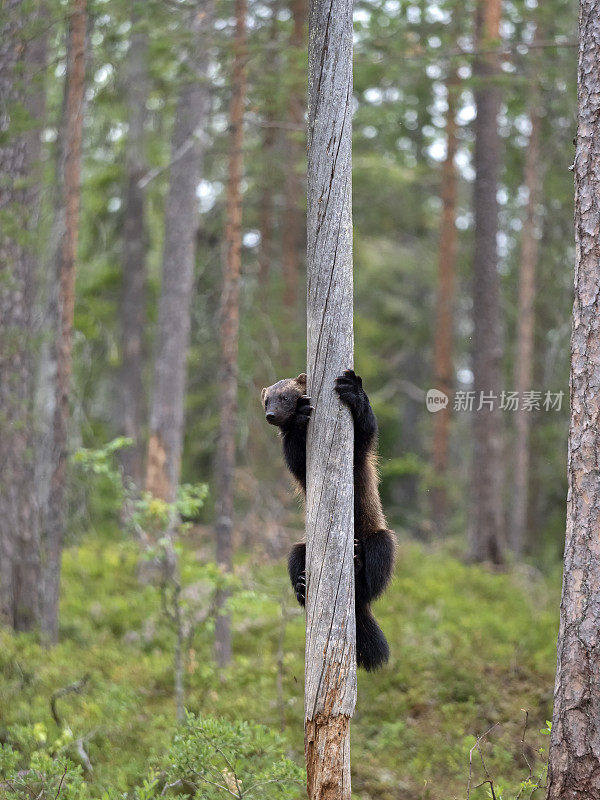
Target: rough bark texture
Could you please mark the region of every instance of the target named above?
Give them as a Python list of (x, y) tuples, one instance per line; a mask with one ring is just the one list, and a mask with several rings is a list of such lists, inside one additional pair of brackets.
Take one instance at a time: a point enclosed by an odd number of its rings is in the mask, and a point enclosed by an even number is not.
[[(454, 162), (457, 148), (456, 104), (459, 79), (455, 73), (447, 81), (448, 108), (446, 118), (446, 155), (442, 169), (441, 196), (443, 204), (439, 246), (438, 277), (434, 354), (435, 370), (435, 387), (450, 397), (453, 385), (453, 321), (454, 287), (457, 247), (456, 211), (458, 182), (456, 166)], [(445, 408), (436, 412), (434, 418), (433, 461), (437, 483), (432, 492), (432, 514), (436, 533), (441, 536), (446, 532), (448, 508), (446, 487), (450, 420), (452, 404), (450, 400)]]
[(600, 797), (600, 545), (598, 535), (600, 496), (598, 481), (600, 392), (600, 273), (599, 250), (600, 222), (600, 6), (599, 0), (582, 0), (580, 7), (580, 31), (578, 85), (578, 124), (575, 161), (575, 229), (576, 241), (575, 292), (571, 349), (571, 418), (569, 435), (567, 519), (563, 582), (552, 732), (550, 745), (547, 800), (584, 800)]
[(173, 133), (169, 189), (165, 213), (165, 234), (158, 324), (147, 458), (146, 490), (169, 503), (174, 501), (179, 480), (183, 438), (186, 363), (190, 331), (190, 318), (194, 271), (195, 242), (198, 217), (196, 191), (201, 175), (203, 144), (200, 139), (209, 109), (210, 91), (207, 79), (208, 57), (205, 36), (212, 20), (212, 4), (199, 0), (192, 15), (191, 26), (196, 40), (186, 66), (193, 75), (182, 87), (178, 101)]
[(68, 433), (75, 285), (75, 278), (80, 196), (80, 179), (85, 73), (86, 0), (72, 0), (70, 7), (68, 51), (67, 55), (66, 118), (64, 153), (63, 202), (65, 223), (60, 243), (59, 290), (59, 326), (57, 348), (57, 373), (52, 446), (52, 469), (47, 517), (45, 521), (45, 548), (44, 597), (42, 615), (42, 629), (45, 637), (51, 644), (58, 640), (58, 621), (61, 561), (63, 540), (66, 523), (66, 492), (68, 449)]
[[(499, 40), (500, 0), (478, 0), (476, 12), (476, 51), (482, 53), (474, 61), (474, 73), (477, 80), (475, 95), (477, 114), (475, 125), (475, 163), (474, 210), (475, 217), (473, 295), (474, 340), (473, 351), (474, 388), (478, 405), (481, 392), (498, 397), (500, 388), (501, 336), (497, 258), (498, 207), (496, 194), (498, 185), (500, 144), (497, 123), (500, 101), (500, 91), (496, 82), (499, 71), (499, 59), (494, 50)], [(472, 476), (472, 507), (469, 535), (469, 555), (472, 560), (499, 563), (503, 560), (502, 508), (501, 414), (497, 400), (492, 410), (487, 406), (473, 413), (474, 450)]]
[[(538, 107), (538, 91), (532, 93), (531, 110), (531, 132), (525, 159), (524, 179), (528, 192), (527, 208), (522, 232), (521, 259), (519, 279), (517, 342), (515, 369), (515, 389), (521, 397), (532, 388), (535, 321), (534, 311), (535, 293), (535, 276), (538, 254), (537, 208), (541, 186), (540, 161), (540, 134), (541, 120)], [(511, 536), (511, 547), (517, 558), (523, 554), (526, 537), (526, 531), (529, 478), (531, 412), (519, 408), (515, 414), (514, 479), (512, 497)]]
[(325, 714), (306, 721), (305, 730), (305, 746), (307, 766), (307, 789), (309, 798), (320, 798), (324, 800), (334, 800), (351, 797), (350, 752), (350, 716), (341, 715), (332, 717)]
[[(233, 556), (232, 531), (233, 527), (236, 425), (239, 316), (239, 289), (241, 265), (242, 209), (241, 182), (243, 171), (243, 123), (246, 92), (246, 26), (247, 0), (236, 0), (235, 7), (236, 20), (232, 82), (233, 89), (230, 107), (229, 126), (230, 131), (225, 240), (225, 257), (221, 303), (220, 335), (221, 369), (219, 379), (220, 420), (216, 467), (217, 489), (217, 515), (215, 529), (217, 562), (222, 569), (231, 572)], [(220, 614), (217, 618), (215, 628), (215, 648), (217, 661), (220, 666), (227, 666), (231, 658), (230, 615)], [(220, 605), (225, 601), (225, 595), (221, 594), (218, 599)]]
[[(46, 37), (40, 34), (40, 9), (16, 0), (4, 3), (0, 42), (0, 132), (8, 134), (0, 150), (0, 207), (2, 211), (0, 242), (0, 453), (3, 474), (0, 483), (0, 614), (16, 630), (28, 630), (39, 624), (40, 604), (40, 540), (35, 497), (32, 491), (34, 466), (33, 401), (35, 355), (34, 348), (33, 309), (35, 298), (37, 256), (31, 235), (36, 225), (39, 206), (40, 127), (45, 109), (42, 75), (46, 54)], [(12, 114), (21, 105), (30, 113), (30, 128), (24, 132), (11, 132)]]
[(314, 0), (310, 6), (309, 41), (308, 190), (307, 247), (308, 277), (307, 302), (307, 334), (308, 390), (315, 408), (308, 432), (307, 449), (306, 530), (307, 537), (306, 570), (305, 739), (308, 791), (311, 799), (350, 799), (349, 722), (356, 702), (356, 658), (353, 551), (353, 427), (349, 411), (341, 405), (333, 389), (334, 379), (353, 363), (352, 186), (351, 182), (352, 84), (352, 0), (337, 0), (331, 4)]
[(145, 415), (143, 374), (144, 358), (144, 330), (146, 322), (147, 278), (145, 259), (147, 245), (144, 220), (144, 190), (138, 185), (146, 169), (144, 154), (144, 131), (148, 86), (146, 61), (147, 47), (147, 37), (145, 33), (135, 28), (137, 17), (134, 13), (133, 20), (134, 28), (131, 39), (126, 76), (127, 104), (129, 116), (125, 171), (126, 177), (124, 211), (123, 277), (121, 298), (122, 366), (120, 379), (121, 395), (121, 415), (124, 435), (133, 439), (133, 446), (124, 450), (121, 458), (125, 473), (137, 487), (141, 487), (143, 475), (142, 468), (143, 461), (142, 432)]
[[(287, 155), (285, 164), (283, 232), (282, 239), (282, 267), (284, 282), (283, 304), (292, 316), (297, 312), (301, 251), (303, 236), (303, 210), (301, 206), (303, 179), (300, 171), (302, 164), (302, 155), (306, 147), (303, 136), (296, 130), (287, 131)], [(298, 69), (295, 60), (305, 44), (307, 13), (307, 0), (291, 0), (290, 6), (293, 20), (292, 34), (290, 38), (291, 76), (292, 84), (289, 97), (288, 122), (295, 128), (301, 128), (304, 119), (305, 105), (305, 87), (304, 74)]]

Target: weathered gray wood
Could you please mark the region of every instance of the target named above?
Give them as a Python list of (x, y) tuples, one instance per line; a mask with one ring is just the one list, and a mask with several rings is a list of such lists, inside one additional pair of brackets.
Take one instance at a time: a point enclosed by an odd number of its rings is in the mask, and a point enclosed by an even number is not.
[(582, 0), (580, 7), (580, 35), (578, 81), (578, 125), (574, 166), (575, 180), (575, 225), (576, 241), (575, 292), (571, 349), (571, 418), (569, 435), (567, 519), (563, 582), (552, 732), (550, 745), (547, 800), (571, 800), (600, 797), (600, 547), (599, 543), (600, 487), (598, 482), (600, 391), (600, 266), (598, 258), (598, 242), (600, 231), (600, 0)]
[(308, 210), (307, 229), (308, 288), (307, 302), (308, 388), (315, 408), (308, 432), (306, 519), (307, 547), (307, 615), (305, 685), (305, 739), (308, 791), (311, 798), (350, 798), (349, 723), (356, 702), (356, 676), (353, 547), (353, 427), (349, 411), (341, 405), (333, 389), (334, 379), (353, 363), (353, 307), (351, 175), (352, 60), (352, 0), (311, 0), (309, 30)]

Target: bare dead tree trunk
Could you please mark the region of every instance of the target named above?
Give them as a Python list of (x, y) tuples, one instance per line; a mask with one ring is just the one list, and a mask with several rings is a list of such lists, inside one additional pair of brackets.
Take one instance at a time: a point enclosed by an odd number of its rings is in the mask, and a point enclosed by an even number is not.
[(207, 79), (208, 60), (207, 37), (212, 20), (212, 5), (199, 0), (190, 20), (195, 40), (188, 56), (188, 68), (192, 74), (182, 87), (178, 101), (173, 134), (169, 192), (166, 205), (165, 235), (153, 388), (150, 417), (150, 433), (147, 455), (146, 490), (167, 502), (174, 502), (179, 481), (183, 440), (184, 408), (187, 352), (189, 343), (191, 306), (194, 272), (195, 241), (198, 218), (196, 191), (201, 175), (204, 146), (201, 137), (209, 110), (210, 91)]
[(579, 25), (578, 124), (574, 165), (575, 181), (575, 237), (576, 241), (575, 290), (571, 347), (571, 417), (569, 435), (567, 517), (564, 568), (552, 729), (550, 745), (547, 790), (547, 800), (577, 800), (600, 797), (600, 650), (598, 644), (600, 625), (600, 554), (598, 544), (598, 521), (600, 517), (600, 494), (598, 480), (598, 462), (600, 454), (600, 432), (598, 428), (600, 409), (600, 266), (598, 259), (598, 245), (600, 192), (600, 0), (581, 0)]
[(64, 154), (63, 199), (65, 225), (60, 243), (59, 288), (59, 326), (57, 346), (57, 371), (55, 409), (53, 422), (52, 467), (45, 532), (44, 596), (42, 614), (42, 632), (49, 644), (58, 641), (58, 620), (61, 564), (63, 540), (66, 523), (66, 494), (68, 447), (68, 434), (75, 282), (80, 196), (80, 180), (85, 72), (86, 0), (72, 0), (70, 7), (68, 50), (67, 54), (66, 119)]
[(303, 210), (301, 206), (301, 199), (303, 195), (303, 180), (301, 170), (306, 145), (303, 136), (295, 128), (301, 128), (304, 120), (305, 103), (304, 74), (298, 67), (297, 60), (300, 53), (304, 51), (305, 43), (307, 15), (307, 0), (291, 0), (293, 27), (290, 39), (290, 67), (292, 84), (289, 97), (288, 121), (293, 125), (294, 129), (286, 133), (287, 153), (285, 164), (283, 234), (282, 239), (282, 268), (284, 283), (283, 303), (292, 319), (296, 316), (297, 311), (300, 270), (300, 257), (303, 234)]
[(145, 259), (147, 243), (144, 219), (144, 191), (139, 185), (146, 168), (144, 153), (146, 109), (148, 87), (146, 57), (147, 53), (147, 34), (135, 28), (139, 15), (135, 12), (125, 81), (129, 119), (126, 150), (123, 246), (123, 277), (121, 293), (122, 364), (120, 377), (121, 399), (121, 413), (124, 435), (132, 439), (133, 445), (123, 451), (121, 458), (124, 472), (139, 489), (143, 484), (143, 451), (142, 434), (145, 412), (143, 373), (144, 361), (144, 330), (146, 322), (147, 276)]
[[(456, 106), (459, 83), (459, 76), (455, 73), (447, 80), (446, 155), (442, 169), (441, 196), (443, 204), (439, 246), (438, 279), (434, 356), (435, 368), (435, 387), (450, 397), (453, 385), (453, 321), (454, 287), (457, 247), (456, 211), (458, 182), (456, 166), (454, 162), (457, 146)], [(434, 526), (439, 536), (446, 532), (448, 508), (446, 487), (451, 409), (451, 401), (446, 407), (436, 412), (434, 419), (433, 461), (437, 483), (432, 492), (432, 511)]]
[(481, 397), (496, 396), (492, 409), (485, 404), (473, 413), (474, 448), (472, 474), (472, 507), (469, 535), (469, 556), (473, 561), (503, 562), (502, 504), (501, 414), (498, 403), (502, 347), (501, 340), (499, 285), (497, 261), (498, 206), (496, 197), (500, 162), (500, 144), (497, 123), (500, 101), (500, 90), (496, 81), (499, 74), (499, 58), (495, 50), (498, 39), (501, 10), (501, 0), (478, 0), (476, 11), (476, 51), (483, 53), (474, 60), (474, 73), (478, 82), (475, 92), (477, 115), (475, 126), (475, 169), (474, 204), (475, 228), (473, 291), (474, 345), (473, 355), (474, 385), (477, 409)]
[(350, 800), (350, 720), (356, 703), (356, 642), (354, 596), (353, 425), (349, 411), (342, 407), (333, 390), (334, 379), (353, 363), (352, 183), (352, 0), (334, 0), (333, 4), (317, 0), (310, 5), (309, 38), (308, 188), (307, 245), (308, 273), (307, 302), (308, 385), (315, 409), (308, 431), (307, 456), (306, 532), (307, 536), (306, 569), (305, 738), (308, 795), (313, 800)]
[[(241, 267), (242, 215), (241, 183), (243, 172), (243, 125), (246, 90), (246, 30), (247, 0), (236, 0), (235, 11), (234, 59), (229, 124), (230, 133), (225, 238), (225, 257), (221, 303), (220, 337), (221, 367), (219, 382), (220, 421), (216, 468), (217, 490), (217, 515), (215, 527), (217, 564), (226, 571), (231, 571), (233, 564), (233, 549), (232, 536), (234, 505), (235, 441), (236, 437), (239, 312), (239, 288)], [(217, 617), (215, 627), (215, 652), (218, 666), (225, 666), (231, 661), (231, 639), (230, 616), (221, 612)], [(217, 604), (221, 609), (227, 593), (220, 593)]]
[[(531, 93), (531, 131), (525, 158), (524, 179), (528, 192), (526, 212), (522, 233), (518, 302), (517, 343), (515, 370), (515, 389), (522, 399), (525, 392), (532, 389), (534, 337), (535, 331), (535, 275), (538, 257), (538, 230), (537, 207), (541, 190), (540, 139), (541, 118), (538, 106), (540, 93), (534, 88)], [(525, 550), (529, 479), (531, 413), (520, 407), (515, 414), (514, 477), (512, 497), (511, 536), (511, 547), (516, 557), (520, 558)]]
[[(34, 469), (34, 416), (33, 411), (35, 360), (34, 310), (38, 266), (33, 237), (39, 209), (41, 175), (40, 166), (40, 128), (43, 123), (45, 108), (43, 73), (46, 61), (46, 36), (41, 31), (43, 21), (39, 5), (30, 6), (19, 0), (11, 0), (4, 5), (0, 42), (0, 131), (4, 137), (0, 149), (0, 208), (4, 209), (0, 248), (0, 456), (3, 477), (0, 482), (0, 613), (15, 630), (29, 630), (40, 623), (40, 541), (36, 502), (32, 489)], [(23, 104), (32, 118), (29, 131), (21, 132), (12, 128), (14, 109)]]

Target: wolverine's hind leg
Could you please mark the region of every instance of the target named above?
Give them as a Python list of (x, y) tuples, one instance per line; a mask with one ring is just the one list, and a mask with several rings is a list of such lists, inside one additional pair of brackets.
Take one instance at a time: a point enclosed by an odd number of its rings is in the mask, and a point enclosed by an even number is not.
[(291, 550), (288, 560), (288, 570), (291, 582), (299, 604), (305, 606), (306, 584), (306, 577), (305, 573), (306, 563), (306, 544), (301, 542), (294, 545)]
[(381, 595), (389, 582), (393, 571), (395, 548), (395, 537), (392, 531), (386, 529), (382, 529), (368, 534), (356, 542), (355, 549), (357, 558), (356, 581), (356, 592), (358, 600), (367, 603)]

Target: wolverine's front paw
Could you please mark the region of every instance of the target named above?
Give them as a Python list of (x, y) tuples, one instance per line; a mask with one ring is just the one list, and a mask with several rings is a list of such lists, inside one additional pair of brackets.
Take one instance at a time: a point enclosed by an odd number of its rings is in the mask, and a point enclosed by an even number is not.
[(314, 408), (311, 404), (311, 398), (306, 395), (302, 395), (297, 399), (296, 414), (296, 420), (299, 425), (307, 425)]
[(362, 379), (352, 370), (345, 370), (343, 374), (336, 379), (334, 388), (341, 400), (352, 409), (357, 410), (362, 404), (362, 400), (364, 393), (362, 386)]

